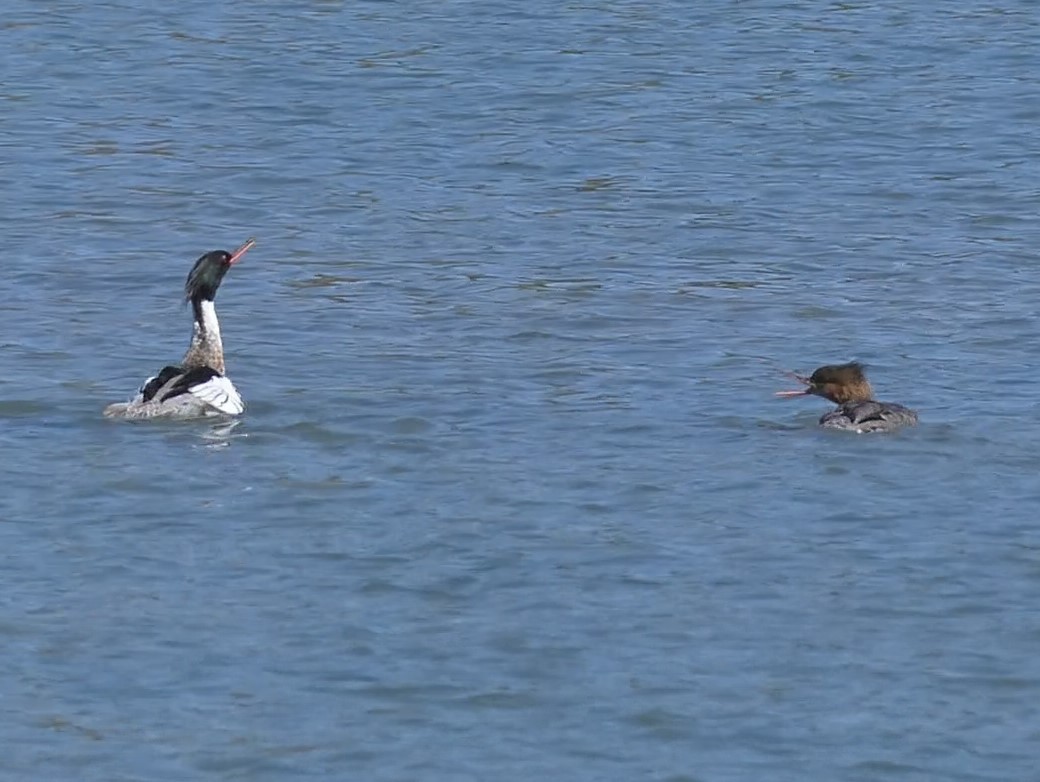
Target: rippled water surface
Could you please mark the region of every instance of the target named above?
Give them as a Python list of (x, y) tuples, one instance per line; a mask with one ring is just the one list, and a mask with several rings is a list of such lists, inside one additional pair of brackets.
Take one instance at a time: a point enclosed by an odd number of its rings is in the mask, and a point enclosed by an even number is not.
[[(670, 782), (1035, 780), (1040, 756), (1040, 479), (1036, 309), (1040, 294), (1040, 14), (1028, 0), (962, 5), (909, 2), (316, 2), (12, 2), (0, 21), (0, 231), (5, 251), (0, 286), (3, 599), (0, 603), (0, 778), (61, 780), (666, 780)], [(185, 349), (191, 320), (179, 291), (195, 257), (254, 235), (259, 245), (227, 277), (219, 298), (230, 372), (250, 407), (238, 424), (120, 424), (99, 413)], [(778, 401), (784, 371), (855, 358), (869, 363), (880, 396), (921, 409), (922, 426), (893, 437), (818, 431), (821, 400)]]

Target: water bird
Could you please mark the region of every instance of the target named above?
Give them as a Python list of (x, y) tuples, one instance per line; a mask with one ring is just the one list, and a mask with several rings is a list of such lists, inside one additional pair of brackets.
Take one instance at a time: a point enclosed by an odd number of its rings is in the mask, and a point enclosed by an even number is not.
[(225, 362), (220, 328), (214, 302), (219, 287), (228, 270), (255, 244), (255, 239), (251, 238), (233, 252), (218, 250), (208, 252), (199, 257), (190, 271), (185, 284), (185, 299), (191, 303), (194, 321), (191, 342), (180, 365), (167, 365), (156, 375), (147, 379), (130, 402), (114, 403), (103, 410), (104, 417), (128, 419), (169, 418), (193, 418), (211, 416), (235, 416), (244, 412), (244, 404), (241, 396), (230, 379), (225, 375)]
[(837, 405), (836, 409), (824, 414), (819, 421), (821, 427), (853, 431), (860, 433), (893, 431), (902, 427), (915, 425), (918, 421), (918, 414), (905, 406), (893, 403), (875, 401), (872, 387), (866, 377), (864, 366), (856, 361), (844, 364), (821, 366), (808, 377), (790, 373), (797, 380), (807, 387), (801, 390), (776, 392), (776, 396), (788, 398), (811, 395), (821, 396)]

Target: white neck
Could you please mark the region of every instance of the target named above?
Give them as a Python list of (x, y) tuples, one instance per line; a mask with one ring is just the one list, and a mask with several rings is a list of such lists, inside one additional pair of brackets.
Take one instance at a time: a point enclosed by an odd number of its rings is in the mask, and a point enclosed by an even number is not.
[(202, 299), (194, 309), (195, 318), (191, 343), (184, 359), (185, 368), (197, 366), (209, 366), (222, 373), (225, 369), (221, 333), (214, 302), (210, 300)]
[(219, 322), (215, 307), (215, 303), (211, 300), (204, 300), (199, 303), (199, 313), (201, 317), (201, 324), (197, 319), (194, 326), (196, 332), (201, 332), (201, 335), (204, 340), (221, 347), (221, 335)]

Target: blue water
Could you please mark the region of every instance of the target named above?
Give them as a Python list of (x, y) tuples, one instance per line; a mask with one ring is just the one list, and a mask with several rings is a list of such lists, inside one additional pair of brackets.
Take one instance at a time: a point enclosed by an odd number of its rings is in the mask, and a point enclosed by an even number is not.
[[(923, 2), (496, 2), (40, 3), (12, 0), (0, 20), (0, 234), (5, 248), (0, 287), (0, 547), (5, 598), (0, 602), (0, 778), (62, 780), (665, 780), (669, 782), (1033, 780), (1040, 760), (1040, 458), (1037, 396), (1040, 212), (1040, 13), (1026, 0), (963, 8)], [(218, 298), (231, 375), (250, 407), (238, 425), (111, 423), (99, 412), (184, 351), (191, 323), (180, 289), (195, 257), (257, 236), (258, 245), (228, 276)], [(895, 436), (858, 436), (816, 429), (823, 401), (774, 399), (792, 371), (855, 358), (868, 362), (879, 396), (920, 409), (922, 426)]]

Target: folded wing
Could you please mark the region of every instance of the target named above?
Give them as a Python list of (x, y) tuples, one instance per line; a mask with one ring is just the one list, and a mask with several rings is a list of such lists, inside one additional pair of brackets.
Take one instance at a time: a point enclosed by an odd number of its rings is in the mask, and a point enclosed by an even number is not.
[(239, 393), (229, 378), (219, 374), (215, 374), (208, 379), (188, 387), (188, 392), (195, 397), (222, 413), (230, 415), (238, 415), (244, 411), (244, 404)]
[(147, 380), (140, 390), (138, 398), (139, 402), (170, 403), (184, 396), (189, 396), (218, 412), (230, 415), (238, 415), (244, 411), (244, 404), (240, 395), (230, 379), (209, 367), (198, 367), (185, 371), (182, 367), (167, 366), (154, 377)]

